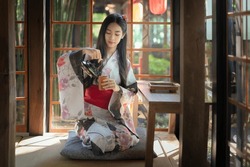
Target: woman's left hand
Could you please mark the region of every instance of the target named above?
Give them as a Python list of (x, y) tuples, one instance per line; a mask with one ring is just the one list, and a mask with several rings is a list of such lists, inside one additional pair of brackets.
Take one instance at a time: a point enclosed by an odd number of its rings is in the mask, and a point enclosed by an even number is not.
[(104, 79), (102, 83), (101, 82), (102, 87), (106, 90), (112, 89), (114, 92), (115, 90), (115, 92), (120, 90), (119, 86), (117, 85), (114, 79), (112, 79), (106, 78), (108, 79)]

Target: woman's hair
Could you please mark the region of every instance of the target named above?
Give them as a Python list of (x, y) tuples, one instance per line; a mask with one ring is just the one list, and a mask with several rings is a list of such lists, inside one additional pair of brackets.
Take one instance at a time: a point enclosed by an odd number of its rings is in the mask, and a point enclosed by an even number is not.
[(111, 14), (106, 17), (102, 24), (97, 41), (97, 50), (98, 48), (101, 52), (103, 60), (104, 59), (106, 59), (107, 55), (106, 48), (107, 46), (105, 40), (105, 35), (107, 28), (108, 27), (110, 23), (117, 23), (121, 28), (124, 35), (124, 37), (122, 38), (117, 46), (118, 56), (119, 74), (120, 74), (121, 82), (121, 86), (126, 87), (127, 69), (127, 59), (126, 55), (127, 41), (127, 23), (124, 17), (125, 16), (119, 15), (121, 14), (113, 13), (115, 14)]

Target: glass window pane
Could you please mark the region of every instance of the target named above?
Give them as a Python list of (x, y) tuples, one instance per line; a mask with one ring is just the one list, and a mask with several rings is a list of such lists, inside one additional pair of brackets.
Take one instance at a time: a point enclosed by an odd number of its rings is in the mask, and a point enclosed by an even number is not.
[(52, 121), (52, 125), (55, 126), (56, 126), (56, 125), (61, 119), (61, 112), (60, 105), (56, 104), (55, 104), (53, 105), (52, 106), (52, 116), (53, 114)]
[(233, 3), (232, 4), (234, 13), (235, 12), (239, 12), (243, 10), (241, 9), (245, 8), (241, 6), (242, 1), (241, 3), (241, 1), (243, 0), (236, 0), (232, 1)]
[(228, 87), (229, 92), (228, 95), (230, 97), (236, 99), (236, 77), (235, 68), (235, 64), (234, 66), (235, 62), (234, 61), (230, 61), (229, 59), (228, 64), (229, 76), (228, 76), (230, 84)]
[(24, 64), (25, 64), (24, 60), (25, 62), (24, 57), (24, 50), (22, 49), (16, 49), (16, 53), (15, 51), (16, 55), (16, 71), (24, 71), (25, 69)]
[(206, 16), (212, 16), (212, 0), (206, 0), (206, 4), (205, 2), (206, 8)]
[(243, 55), (244, 57), (247, 56), (249, 57), (250, 56), (249, 51), (250, 31), (250, 18), (249, 16), (247, 17), (242, 17), (243, 19), (243, 31), (242, 29), (243, 33)]
[[(239, 92), (241, 97), (239, 100), (244, 104), (246, 104), (246, 89), (247, 91), (246, 86), (246, 77), (242, 77), (241, 80), (241, 82), (242, 88), (238, 90), (241, 92)], [(242, 65), (242, 76), (247, 76), (246, 73), (246, 65), (244, 62)]]
[[(235, 110), (233, 114), (231, 116), (231, 132), (230, 141), (234, 143), (236, 143), (237, 139), (237, 135), (238, 136), (240, 135), (237, 133), (239, 133), (237, 129), (239, 129), (237, 126), (237, 111)], [(238, 112), (240, 112), (239, 110)]]
[(250, 5), (249, 0), (242, 0), (241, 4), (242, 2), (242, 11), (249, 11), (250, 9)]
[(86, 0), (54, 0), (53, 7), (53, 20), (56, 21), (87, 21), (89, 20), (89, 16), (90, 2), (92, 1)]
[(16, 38), (15, 43), (16, 41), (15, 45), (18, 46), (23, 46), (24, 44), (24, 30), (25, 26), (24, 28), (24, 23), (16, 23)]
[(153, 25), (143, 24), (136, 24), (138, 25), (133, 25), (133, 47), (136, 48), (160, 48), (169, 49), (171, 46), (171, 29), (170, 25), (157, 24)]
[(162, 75), (170, 75), (170, 56), (168, 52), (167, 53), (161, 52), (152, 52), (148, 55), (149, 57), (149, 74)]
[(206, 41), (205, 44), (205, 59), (206, 75), (204, 76), (208, 77), (206, 79), (210, 81), (212, 80), (212, 41)]
[(16, 93), (17, 97), (24, 97), (25, 93), (24, 95), (25, 90), (24, 83), (25, 79), (24, 75), (19, 74), (17, 75), (16, 76)]
[[(236, 47), (235, 42), (236, 36), (230, 35), (227, 40), (228, 40), (228, 55), (234, 55), (235, 57), (236, 52), (235, 54)], [(235, 25), (235, 21), (234, 17), (228, 17), (228, 25), (227, 30), (228, 28), (228, 34), (233, 34), (237, 33), (234, 31), (236, 31), (235, 27), (236, 29)]]
[[(93, 10), (93, 22), (102, 22), (107, 15), (113, 13), (118, 13), (126, 15), (128, 19), (129, 22), (130, 20), (130, 10), (131, 12), (130, 5), (130, 0), (121, 0), (117, 1), (103, 0), (94, 1)], [(100, 17), (97, 17), (98, 16)]]
[(106, 13), (93, 13), (93, 22), (103, 22), (107, 15)]
[(93, 41), (93, 45), (96, 46), (97, 40), (99, 33), (101, 25), (102, 24), (93, 24), (93, 29), (92, 33)]
[(142, 66), (141, 67), (142, 62), (141, 64), (142, 56), (142, 52), (134, 52), (132, 60), (130, 60), (133, 65), (133, 68), (134, 74), (141, 74)]
[(212, 40), (212, 19), (206, 19), (206, 40)]
[(52, 93), (52, 100), (55, 101), (59, 101), (59, 93), (58, 82), (58, 78), (53, 78)]
[[(150, 13), (149, 17), (149, 21), (152, 22), (171, 22), (171, 10), (170, 5), (171, 1), (170, 0), (166, 1), (168, 2), (168, 4), (166, 12), (165, 12), (162, 14), (161, 15), (155, 14)], [(148, 21), (147, 20), (144, 16), (144, 21)]]
[[(248, 7), (246, 7), (248, 12), (249, 10), (250, 12), (250, 5), (249, 0), (246, 6)], [(244, 1), (247, 2), (247, 0)]]
[(137, 51), (139, 52), (134, 52), (132, 63), (133, 63), (134, 71), (135, 74), (145, 74), (164, 75), (170, 75), (170, 53), (168, 52), (141, 52)]
[[(247, 56), (249, 59), (250, 55), (250, 39), (248, 39), (246, 43), (247, 47), (246, 45), (247, 49)], [(249, 35), (248, 38), (250, 38), (250, 30), (248, 30)]]
[(242, 29), (243, 32), (243, 40), (249, 40), (250, 38), (250, 29), (249, 31), (250, 25), (250, 16), (244, 16), (242, 17), (243, 21), (242, 19), (243, 23), (243, 28), (242, 26), (243, 30)]
[(205, 44), (205, 100), (208, 101), (212, 101), (212, 41), (206, 41)]
[(142, 39), (143, 39), (143, 35), (142, 31), (143, 29), (143, 25), (142, 25), (137, 24), (133, 25), (133, 47), (136, 48), (142, 48), (143, 44)]
[(246, 75), (245, 70), (245, 66), (244, 64), (240, 62), (236, 62), (235, 65), (236, 63), (235, 70), (236, 68), (235, 72), (236, 71), (235, 75), (236, 81), (235, 79), (236, 90), (235, 95), (234, 97), (236, 101), (237, 99), (237, 101), (245, 104), (246, 102), (245, 100), (246, 96), (245, 90), (246, 92), (245, 81), (246, 83), (245, 77), (241, 77), (241, 76), (245, 76)]
[(236, 143), (238, 149), (242, 151), (244, 143), (250, 142), (250, 136), (248, 136), (249, 132), (250, 132), (249, 125), (249, 114), (244, 110), (239, 109), (241, 108), (235, 107), (235, 111), (231, 116), (231, 139), (230, 137), (231, 142)]
[(16, 0), (16, 11), (15, 9), (16, 15), (16, 21), (24, 21), (25, 17), (25, 0)]
[(54, 47), (83, 47), (90, 46), (90, 30), (89, 25), (82, 25), (64, 24), (55, 24), (53, 27), (53, 35), (54, 39), (53, 41)]
[(25, 125), (25, 108), (26, 104), (25, 106), (25, 101), (16, 101), (16, 124), (19, 125)]
[[(242, 57), (244, 52), (243, 50), (244, 42), (243, 44), (244, 40), (245, 32), (243, 32), (244, 26), (245, 28), (243, 18), (242, 16), (236, 16), (238, 17), (234, 17), (236, 18), (231, 20), (233, 21), (228, 23), (231, 23), (231, 25), (229, 25), (229, 29), (230, 28), (232, 33), (236, 33), (236, 35), (232, 38), (234, 39), (230, 39), (229, 37), (229, 42), (231, 42), (232, 47), (235, 42), (235, 55), (238, 57)], [(232, 48), (233, 50), (233, 47)]]

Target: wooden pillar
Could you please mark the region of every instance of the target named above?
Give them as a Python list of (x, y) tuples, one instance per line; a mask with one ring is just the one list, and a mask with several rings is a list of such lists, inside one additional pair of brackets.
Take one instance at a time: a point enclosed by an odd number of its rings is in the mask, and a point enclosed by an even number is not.
[(44, 29), (45, 25), (44, 18), (44, 4), (43, 0), (27, 0), (28, 9), (27, 7), (28, 13), (28, 20), (27, 24), (28, 32), (28, 45), (29, 67), (29, 135), (39, 135), (43, 134), (44, 130), (44, 91), (44, 48), (45, 44), (44, 35)]
[(205, 4), (205, 0), (192, 0), (184, 1), (184, 0), (180, 2), (180, 70), (181, 92), (181, 108), (182, 110), (180, 116), (180, 152), (179, 167), (185, 167), (198, 166), (205, 167), (208, 165), (207, 160), (207, 124), (206, 117), (208, 116), (205, 111), (204, 96), (204, 47), (205, 29), (204, 24)]
[(14, 4), (15, 4), (14, 0), (0, 0), (0, 20), (2, 21), (2, 25), (0, 27), (0, 83), (1, 87), (0, 92), (0, 141), (0, 167), (15, 167), (15, 123), (16, 103), (15, 99), (16, 95), (15, 68), (15, 32), (14, 19), (15, 21), (14, 12)]

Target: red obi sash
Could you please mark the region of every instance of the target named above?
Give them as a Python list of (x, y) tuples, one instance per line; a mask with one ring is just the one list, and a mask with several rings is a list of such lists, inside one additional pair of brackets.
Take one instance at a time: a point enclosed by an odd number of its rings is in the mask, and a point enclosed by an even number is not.
[(91, 85), (90, 87), (85, 90), (84, 99), (87, 102), (94, 105), (104, 109), (108, 109), (109, 102), (113, 92), (113, 90), (102, 90), (100, 91), (98, 87), (98, 85)]

